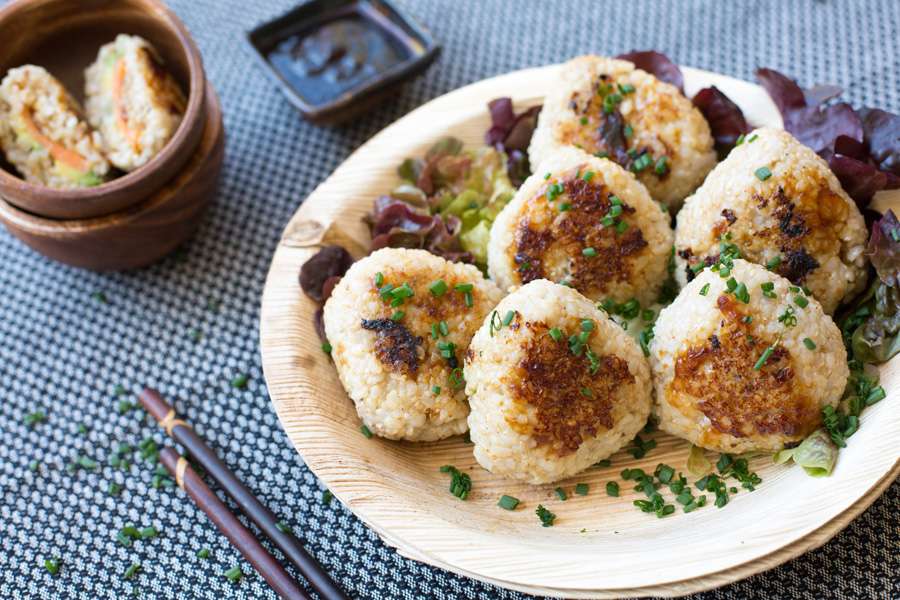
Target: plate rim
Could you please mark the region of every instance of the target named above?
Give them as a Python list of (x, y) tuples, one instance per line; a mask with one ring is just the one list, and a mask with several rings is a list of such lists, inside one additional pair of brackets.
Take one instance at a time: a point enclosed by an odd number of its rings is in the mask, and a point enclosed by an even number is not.
[[(317, 245), (298, 243), (292, 227), (314, 212), (314, 202), (304, 201), (289, 221), (274, 254), (266, 279), (260, 314), (260, 338), (263, 372), (276, 413), (292, 444), (310, 468), (353, 513), (388, 544), (404, 556), (469, 577), (507, 588), (535, 594), (545, 594), (569, 597), (618, 597), (651, 594), (666, 596), (677, 596), (710, 589), (733, 582), (772, 568), (826, 543), (873, 503), (900, 474), (900, 458), (848, 506), (819, 526), (763, 555), (705, 574), (648, 586), (594, 589), (567, 587), (547, 587), (495, 578), (468, 570), (430, 555), (410, 542), (383, 530), (364, 507), (343, 496), (339, 482), (321, 474), (322, 465), (310, 463), (304, 455), (297, 434), (293, 433), (283, 414), (288, 410), (278, 397), (273, 371), (276, 367), (267, 352), (269, 333), (266, 324), (273, 290), (280, 282), (274, 282), (279, 256), (290, 250)], [(560, 65), (550, 65), (511, 72), (475, 82), (433, 99), (386, 127), (358, 148), (309, 194), (308, 201), (342, 175), (347, 165), (376, 145), (399, 124), (449, 102), (453, 99), (473, 93), (480, 87), (542, 71), (549, 72)], [(752, 83), (707, 71), (683, 67), (688, 82), (711, 77), (740, 88), (760, 88)], [(769, 120), (775, 107), (767, 107)]]

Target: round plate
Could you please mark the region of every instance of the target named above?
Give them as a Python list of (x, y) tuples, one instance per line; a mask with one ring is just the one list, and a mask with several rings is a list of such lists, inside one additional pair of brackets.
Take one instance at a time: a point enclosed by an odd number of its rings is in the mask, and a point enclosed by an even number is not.
[[(626, 482), (618, 499), (606, 496), (605, 483), (617, 479), (622, 469), (639, 467), (652, 472), (660, 461), (684, 471), (689, 444), (659, 431), (650, 435), (659, 445), (639, 461), (623, 450), (612, 457), (610, 467), (593, 469), (555, 485), (532, 486), (501, 479), (479, 467), (462, 436), (434, 443), (401, 443), (362, 436), (358, 417), (316, 335), (311, 319), (317, 305), (303, 295), (298, 284), (299, 267), (323, 244), (343, 244), (358, 258), (367, 252), (370, 236), (362, 219), (378, 195), (389, 192), (398, 182), (396, 167), (406, 157), (421, 156), (434, 141), (445, 135), (457, 136), (469, 146), (480, 145), (489, 122), (486, 103), (497, 96), (512, 96), (518, 109), (540, 103), (558, 70), (558, 65), (519, 71), (475, 83), (433, 100), (393, 124), (364, 144), (309, 196), (288, 225), (274, 256), (262, 299), (261, 348), (265, 378), (282, 426), (311, 469), (345, 505), (405, 556), (481, 580), (532, 593), (569, 597), (675, 596), (716, 587), (772, 567), (824, 543), (861, 512), (898, 476), (900, 427), (900, 364), (896, 359), (880, 370), (887, 398), (864, 412), (860, 429), (842, 454), (831, 478), (812, 479), (799, 468), (774, 465), (768, 456), (750, 462), (764, 480), (755, 492), (739, 492), (722, 510), (712, 506), (660, 519), (637, 510), (631, 502), (639, 497)], [(776, 109), (760, 86), (718, 75), (684, 67), (687, 94), (713, 83), (739, 104), (752, 124), (782, 126)], [(438, 470), (449, 463), (472, 475), (473, 491), (466, 502), (448, 493), (449, 477)], [(556, 526), (543, 528), (534, 512), (539, 503), (557, 514)], [(520, 508), (510, 512), (496, 507), (502, 493), (521, 499)], [(589, 483), (587, 496), (572, 494), (575, 483)], [(558, 484), (569, 492), (565, 503), (553, 493)]]

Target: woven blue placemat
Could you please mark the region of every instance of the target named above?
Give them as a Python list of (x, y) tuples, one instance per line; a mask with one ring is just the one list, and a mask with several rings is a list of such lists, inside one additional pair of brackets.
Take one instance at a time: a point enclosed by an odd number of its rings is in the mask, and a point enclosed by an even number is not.
[[(223, 105), (228, 138), (226, 162), (219, 197), (194, 239), (179, 253), (149, 268), (123, 274), (94, 274), (55, 264), (34, 253), (3, 231), (0, 243), (0, 598), (275, 598), (274, 594), (180, 491), (153, 487), (153, 466), (136, 457), (129, 473), (106, 464), (117, 443), (164, 438), (140, 410), (119, 413), (117, 385), (131, 392), (151, 384), (163, 392), (258, 496), (288, 523), (354, 598), (522, 599), (526, 597), (400, 558), (338, 502), (321, 503), (322, 488), (290, 445), (275, 416), (262, 378), (258, 345), (259, 300), (269, 261), (284, 226), (304, 197), (356, 147), (387, 124), (431, 98), (468, 83), (519, 68), (557, 62), (583, 52), (613, 54), (634, 48), (659, 48), (681, 63), (751, 80), (755, 66), (766, 65), (794, 75), (803, 83), (843, 83), (853, 104), (871, 103), (900, 112), (900, 4), (895, 0), (863, 2), (801, 0), (740, 3), (712, 1), (528, 2), (430, 0), (398, 2), (431, 30), (444, 47), (438, 63), (389, 102), (342, 129), (318, 129), (301, 121), (252, 61), (242, 42), (243, 31), (292, 7), (293, 0), (171, 0), (194, 35)], [(828, 545), (766, 573), (694, 598), (900, 598), (900, 484), (896, 484)], [(128, 522), (157, 527), (160, 536), (122, 547), (114, 534)], [(63, 466), (80, 455), (95, 459), (102, 467), (68, 474)], [(62, 568), (54, 578), (41, 565), (43, 557), (61, 556)], [(221, 574), (239, 564), (249, 576), (235, 586)], [(39, 409), (48, 421), (28, 428), (23, 416)], [(250, 376), (246, 391), (232, 387), (229, 381), (243, 372)], [(142, 569), (133, 579), (123, 580), (123, 572), (135, 561)], [(111, 481), (124, 487), (117, 497), (106, 493)], [(202, 547), (212, 551), (207, 561), (195, 556)]]

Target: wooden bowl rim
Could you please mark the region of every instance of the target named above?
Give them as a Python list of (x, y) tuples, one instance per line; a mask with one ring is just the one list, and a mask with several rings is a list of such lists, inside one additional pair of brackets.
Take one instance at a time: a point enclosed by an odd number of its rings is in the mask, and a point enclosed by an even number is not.
[[(530, 593), (566, 597), (619, 597), (652, 594), (675, 596), (717, 587), (774, 567), (826, 542), (866, 508), (900, 475), (900, 459), (892, 439), (875, 437), (877, 432), (900, 430), (895, 408), (900, 384), (900, 358), (882, 367), (883, 383), (889, 397), (863, 414), (859, 443), (848, 448), (841, 460), (857, 469), (826, 481), (829, 486), (842, 486), (841, 493), (831, 492), (821, 506), (794, 503), (779, 518), (789, 532), (778, 537), (744, 538), (754, 548), (704, 557), (703, 566), (685, 565), (674, 554), (663, 576), (638, 566), (625, 576), (602, 574), (608, 585), (583, 585), (596, 579), (600, 565), (594, 564), (572, 578), (572, 567), (555, 554), (556, 575), (548, 576), (542, 560), (534, 562), (541, 549), (560, 547), (577, 539), (568, 531), (540, 544), (531, 537), (504, 543), (502, 531), (477, 530), (447, 501), (448, 514), (431, 511), (435, 503), (419, 489), (416, 497), (396, 491), (401, 479), (382, 472), (385, 464), (424, 446), (371, 439), (379, 446), (358, 449), (355, 410), (344, 392), (332, 397), (332, 388), (341, 389), (332, 365), (325, 363), (310, 325), (314, 303), (302, 296), (296, 280), (300, 265), (323, 243), (345, 243), (357, 257), (362, 249), (356, 238), (362, 224), (349, 224), (349, 233), (332, 227), (339, 218), (358, 220), (364, 210), (361, 198), (372, 200), (383, 188), (372, 189), (371, 181), (394, 169), (394, 149), (413, 153), (464, 122), (464, 114), (500, 95), (512, 95), (520, 107), (539, 98), (532, 89), (515, 94), (521, 78), (546, 76), (559, 65), (513, 72), (477, 82), (432, 100), (391, 125), (360, 147), (309, 195), (288, 224), (273, 257), (263, 292), (260, 319), (260, 342), (264, 377), (278, 417), (288, 436), (309, 467), (350, 510), (404, 556), (461, 574)], [(701, 77), (705, 86), (712, 81), (740, 104), (752, 123), (781, 124), (776, 109), (756, 84), (683, 66), (689, 90)], [(795, 476), (815, 487), (799, 469), (778, 467), (769, 488), (776, 498), (787, 489), (775, 484)], [(723, 513), (704, 514), (701, 524), (722, 522), (715, 515), (740, 516), (731, 505)], [(587, 557), (594, 546), (569, 546), (569, 563), (585, 564), (574, 552), (583, 547)], [(321, 406), (340, 401), (347, 403), (335, 412), (323, 414)], [(492, 558), (512, 545), (519, 554), (513, 558)], [(760, 500), (747, 495), (734, 499), (744, 507)], [(635, 553), (633, 543), (618, 537), (626, 547), (628, 557)], [(746, 92), (762, 105), (744, 106)], [(868, 463), (857, 460), (862, 452), (876, 455)], [(646, 458), (655, 464), (660, 458), (655, 456)], [(419, 141), (405, 143), (413, 134)], [(766, 519), (753, 521), (768, 527)], [(728, 536), (726, 530), (709, 532)], [(496, 565), (506, 559), (506, 568)]]
[[(189, 81), (188, 100), (184, 115), (174, 135), (158, 154), (144, 165), (122, 176), (95, 187), (71, 189), (59, 189), (32, 183), (0, 168), (0, 190), (11, 189), (18, 191), (14, 200), (7, 191), (5, 199), (16, 203), (19, 207), (30, 211), (41, 210), (19, 194), (39, 196), (43, 199), (37, 203), (43, 206), (52, 203), (60, 203), (59, 209), (53, 209), (51, 215), (45, 207), (43, 214), (50, 216), (76, 216), (77, 206), (74, 212), (68, 204), (90, 199), (93, 205), (99, 205), (90, 215), (80, 214), (85, 217), (107, 214), (142, 201), (147, 196), (139, 190), (144, 183), (153, 179), (159, 171), (171, 166), (184, 146), (193, 144), (195, 149), (200, 137), (191, 133), (198, 119), (202, 119), (205, 108), (206, 77), (200, 52), (183, 22), (160, 0), (137, 0), (149, 7), (148, 14), (155, 16), (174, 34), (187, 58)], [(0, 22), (15, 18), (18, 11), (27, 9), (32, 0), (15, 0), (0, 9)], [(135, 191), (133, 197), (128, 196), (128, 191)], [(64, 2), (68, 0), (54, 0)]]
[[(143, 199), (141, 203), (111, 214), (81, 219), (56, 219), (43, 217), (23, 210), (0, 196), (0, 221), (35, 235), (62, 234), (73, 236), (110, 227), (117, 227), (137, 221), (146, 213), (169, 201), (178, 200), (177, 195), (168, 191), (174, 186), (179, 189), (189, 184), (195, 174), (202, 169), (205, 160), (193, 162), (190, 157), (184, 168), (153, 194)], [(218, 137), (224, 137), (225, 133), (220, 102), (211, 83), (207, 83), (204, 96), (206, 105), (206, 121), (197, 151), (206, 146), (206, 140), (211, 140), (210, 148), (214, 147)], [(211, 158), (211, 154), (203, 158)]]

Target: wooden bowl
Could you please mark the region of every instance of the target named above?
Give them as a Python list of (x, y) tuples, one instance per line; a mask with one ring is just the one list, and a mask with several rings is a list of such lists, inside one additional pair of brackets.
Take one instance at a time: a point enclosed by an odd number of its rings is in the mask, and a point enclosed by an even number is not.
[[(420, 156), (440, 137), (453, 134), (471, 148), (480, 145), (490, 121), (485, 103), (498, 96), (512, 96), (518, 109), (541, 103), (546, 90), (555, 84), (556, 66), (513, 72), (467, 86), (427, 103), (382, 131), (360, 148), (306, 199), (287, 227), (273, 258), (263, 294), (260, 324), (261, 352), (266, 383), (282, 425), (308, 466), (348, 508), (405, 556), (501, 586), (554, 597), (609, 598), (632, 596), (677, 596), (719, 586), (775, 566), (826, 542), (877, 498), (900, 473), (900, 357), (881, 367), (881, 380), (888, 397), (863, 412), (860, 429), (841, 452), (833, 476), (814, 480), (796, 466), (774, 465), (770, 455), (754, 458), (750, 467), (764, 479), (754, 492), (738, 492), (721, 510), (710, 504), (691, 513), (678, 512), (664, 519), (638, 511), (631, 502), (644, 497), (619, 475), (624, 468), (641, 468), (651, 473), (661, 461), (685, 473), (689, 443), (658, 431), (645, 436), (659, 445), (638, 460), (625, 449), (611, 457), (611, 466), (593, 468), (556, 484), (533, 486), (496, 477), (479, 466), (462, 435), (435, 443), (403, 443), (362, 436), (357, 414), (315, 332), (312, 317), (317, 306), (298, 287), (298, 273), (302, 264), (324, 244), (342, 244), (358, 258), (367, 252), (371, 239), (361, 218), (371, 210), (374, 199), (399, 184), (396, 167), (404, 158)], [(781, 127), (781, 117), (764, 91), (754, 84), (683, 67), (688, 95), (712, 83), (740, 105), (751, 124)], [(438, 469), (450, 463), (471, 476), (473, 488), (466, 502), (448, 492), (449, 477)], [(558, 515), (554, 527), (543, 528), (534, 512), (540, 503)], [(502, 493), (521, 499), (518, 509), (506, 512), (496, 505)], [(620, 482), (621, 497), (609, 497), (604, 489), (608, 481)], [(575, 483), (588, 483), (588, 495), (572, 494)], [(570, 494), (561, 502), (553, 491), (559, 485)], [(667, 503), (675, 496), (663, 489)]]
[(120, 270), (144, 266), (169, 253), (193, 233), (215, 192), (224, 157), (225, 135), (219, 101), (212, 87), (208, 85), (205, 95), (205, 121), (199, 145), (178, 174), (138, 204), (106, 216), (73, 220), (58, 220), (40, 217), (24, 211), (0, 199), (0, 220), (12, 234), (34, 249), (50, 258), (73, 266), (97, 270)]
[(195, 153), (206, 126), (206, 80), (200, 54), (184, 25), (161, 1), (153, 0), (16, 0), (0, 9), (0, 38), (4, 50), (0, 54), (0, 79), (12, 68), (28, 63), (43, 66), (60, 81), (79, 101), (83, 100), (84, 70), (95, 60), (100, 46), (111, 41), (120, 33), (136, 34), (145, 38), (158, 50), (166, 66), (188, 95), (185, 115), (174, 136), (158, 155), (136, 170), (96, 187), (75, 189), (57, 189), (27, 182), (19, 177), (7, 163), (0, 161), (0, 197), (23, 210), (46, 217), (78, 219), (107, 215), (139, 203), (151, 196), (175, 175)]

